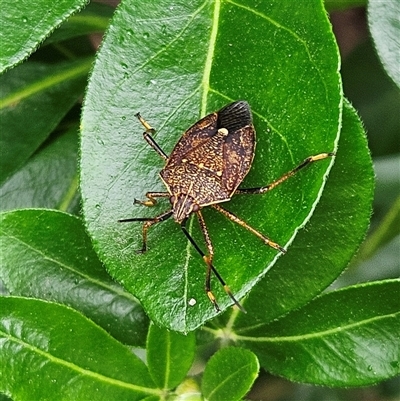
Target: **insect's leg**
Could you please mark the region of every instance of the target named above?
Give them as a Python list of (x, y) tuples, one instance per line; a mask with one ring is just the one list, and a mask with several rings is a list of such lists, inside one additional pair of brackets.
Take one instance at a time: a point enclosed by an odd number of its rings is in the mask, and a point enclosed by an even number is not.
[(131, 222), (140, 221), (144, 222), (144, 223), (142, 227), (142, 232), (143, 244), (141, 249), (136, 252), (141, 253), (142, 253), (146, 252), (147, 248), (147, 232), (149, 228), (150, 227), (155, 224), (164, 221), (170, 217), (173, 213), (172, 209), (167, 211), (155, 217), (151, 218), (135, 218), (121, 219), (117, 221), (120, 222)]
[(214, 205), (209, 205), (234, 222), (240, 225), (245, 228), (251, 232), (259, 238), (267, 245), (283, 253), (286, 253), (286, 250), (278, 244), (274, 242), (267, 237), (256, 230), (250, 226), (245, 222), (232, 213), (216, 204), (212, 204)]
[[(202, 251), (193, 238), (187, 230), (186, 225), (186, 219), (181, 224), (181, 228), (185, 235), (191, 243), (196, 250), (206, 262), (208, 267), (215, 275), (222, 285), (229, 296), (242, 312), (246, 313), (245, 309), (241, 305), (236, 299), (223, 279), (217, 270), (214, 266), (209, 258), (207, 258), (203, 251)], [(210, 290), (207, 294), (210, 300), (213, 304), (217, 312), (221, 311), (217, 303), (214, 295), (213, 295)], [(207, 243), (207, 247), (209, 246)], [(204, 224), (204, 219), (203, 222)], [(208, 231), (207, 234), (208, 236)]]
[(135, 199), (134, 200), (134, 204), (139, 204), (150, 207), (156, 205), (157, 203), (156, 199), (154, 198), (161, 197), (170, 197), (170, 194), (167, 192), (148, 192), (144, 195), (148, 198), (148, 200), (142, 201)]
[(204, 218), (201, 212), (197, 211), (196, 213), (200, 226), (208, 251), (208, 255), (203, 255), (203, 259), (207, 266), (205, 286), (205, 290), (211, 302), (215, 305), (217, 310), (219, 310), (215, 297), (211, 290), (211, 280), (212, 262), (214, 254), (214, 249), (205, 223)]
[(165, 160), (169, 159), (168, 158), (168, 157), (158, 144), (156, 142), (152, 136), (155, 132), (155, 129), (150, 126), (141, 116), (140, 113), (137, 113), (136, 116), (139, 120), (146, 130), (143, 134), (143, 136), (147, 143)]
[(289, 178), (296, 174), (300, 170), (314, 162), (325, 159), (329, 157), (335, 156), (335, 152), (330, 152), (328, 153), (322, 153), (317, 155), (311, 156), (307, 158), (295, 168), (285, 174), (281, 177), (275, 181), (267, 185), (262, 187), (237, 189), (234, 194), (261, 194), (271, 190)]

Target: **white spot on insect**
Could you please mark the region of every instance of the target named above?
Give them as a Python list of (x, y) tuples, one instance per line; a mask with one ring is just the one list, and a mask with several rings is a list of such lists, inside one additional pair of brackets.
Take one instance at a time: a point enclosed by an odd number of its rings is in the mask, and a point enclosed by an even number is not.
[(226, 136), (228, 135), (228, 130), (225, 128), (220, 128), (218, 131), (221, 135)]
[(191, 298), (188, 303), (190, 306), (193, 306), (197, 303), (196, 299), (192, 298)]

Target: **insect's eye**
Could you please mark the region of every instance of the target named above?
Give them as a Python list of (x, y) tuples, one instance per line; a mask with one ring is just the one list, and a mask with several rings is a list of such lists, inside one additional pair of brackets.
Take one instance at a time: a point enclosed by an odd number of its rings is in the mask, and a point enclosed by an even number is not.
[(176, 201), (176, 196), (171, 196), (169, 199), (170, 203), (173, 205)]
[(198, 204), (194, 204), (192, 210), (193, 212), (197, 212), (200, 208)]

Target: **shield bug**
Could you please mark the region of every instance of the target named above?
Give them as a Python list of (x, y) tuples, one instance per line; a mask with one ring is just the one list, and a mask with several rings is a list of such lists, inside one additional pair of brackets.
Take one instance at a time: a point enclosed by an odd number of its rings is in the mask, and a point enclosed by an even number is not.
[[(250, 169), (253, 160), (255, 148), (255, 134), (250, 107), (246, 101), (236, 101), (206, 116), (197, 122), (186, 131), (177, 143), (169, 157), (155, 141), (152, 135), (156, 131), (137, 113), (137, 117), (145, 129), (144, 138), (148, 143), (165, 161), (165, 165), (159, 174), (167, 189), (167, 192), (146, 192), (147, 200), (141, 201), (135, 199), (133, 203), (151, 207), (157, 203), (156, 198), (168, 198), (171, 205), (170, 209), (152, 218), (131, 218), (118, 220), (121, 222), (130, 222), (139, 221), (143, 222), (142, 231), (143, 242), (139, 254), (147, 251), (147, 234), (150, 227), (171, 217), (181, 226), (182, 231), (207, 265), (205, 288), (206, 293), (216, 310), (220, 311), (217, 301), (211, 289), (211, 273), (213, 272), (235, 304), (243, 311), (244, 310), (213, 264), (214, 249), (201, 209), (210, 206), (231, 220), (245, 228), (261, 239), (264, 243), (280, 252), (285, 253), (285, 249), (226, 209), (220, 206), (220, 203), (229, 201), (234, 194), (262, 194), (272, 189), (311, 163), (335, 155), (331, 152), (308, 157), (296, 167), (268, 185), (254, 188), (238, 188)], [(186, 228), (187, 219), (193, 214), (197, 216), (207, 249), (207, 253), (203, 252)]]

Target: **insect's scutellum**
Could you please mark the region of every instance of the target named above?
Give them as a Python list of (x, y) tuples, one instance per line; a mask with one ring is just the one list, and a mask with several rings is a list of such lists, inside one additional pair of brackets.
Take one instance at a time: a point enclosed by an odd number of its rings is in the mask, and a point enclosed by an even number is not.
[[(245, 228), (262, 240), (265, 244), (283, 253), (287, 252), (284, 248), (261, 233), (232, 213), (219, 205), (219, 203), (229, 201), (234, 194), (262, 194), (271, 190), (311, 163), (334, 156), (333, 152), (321, 153), (307, 158), (296, 167), (268, 185), (254, 188), (238, 188), (250, 169), (254, 157), (255, 141), (255, 134), (250, 107), (246, 101), (236, 101), (215, 112), (204, 117), (188, 129), (177, 143), (169, 157), (155, 141), (152, 135), (155, 131), (139, 114), (135, 114), (145, 129), (143, 136), (148, 143), (165, 161), (165, 166), (160, 172), (160, 176), (166, 187), (168, 192), (146, 192), (146, 200), (133, 202), (146, 206), (154, 206), (157, 202), (156, 198), (169, 198), (171, 205), (170, 209), (153, 218), (132, 218), (117, 220), (121, 222), (143, 221), (142, 235), (143, 237), (142, 248), (137, 252), (142, 253), (147, 250), (147, 232), (150, 227), (171, 217), (180, 225), (184, 234), (203, 259), (207, 267), (205, 286), (206, 294), (216, 310), (220, 311), (216, 298), (211, 289), (211, 273), (215, 275), (228, 295), (241, 311), (245, 311), (213, 264), (214, 248), (201, 209), (206, 206), (210, 206), (231, 220)], [(186, 221), (193, 213), (197, 216), (207, 249), (207, 253), (203, 252), (186, 228)], [(192, 299), (188, 302), (192, 306), (197, 302)]]

